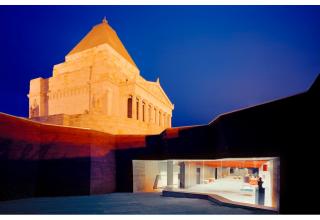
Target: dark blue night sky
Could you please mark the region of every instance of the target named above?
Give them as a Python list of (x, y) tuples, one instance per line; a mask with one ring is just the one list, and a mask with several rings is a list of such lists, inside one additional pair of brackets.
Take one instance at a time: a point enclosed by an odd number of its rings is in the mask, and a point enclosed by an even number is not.
[(27, 116), (28, 110), (28, 101), (27, 96), (30, 79), (38, 77), (50, 77), (53, 65), (64, 61), (64, 57), (93, 26), (98, 23), (106, 16), (110, 24), (116, 31), (139, 68), (143, 77), (154, 82), (159, 75), (161, 84), (176, 107), (173, 113), (173, 126), (207, 123), (219, 114), (306, 91), (320, 71), (320, 6), (150, 6), (14, 6), (10, 7), (0, 6), (0, 13), (0, 111), (14, 115)]

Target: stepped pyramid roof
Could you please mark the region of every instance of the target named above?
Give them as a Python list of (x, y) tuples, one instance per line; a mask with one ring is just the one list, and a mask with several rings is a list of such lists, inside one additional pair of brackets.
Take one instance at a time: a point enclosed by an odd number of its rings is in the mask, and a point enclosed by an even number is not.
[(104, 18), (100, 24), (94, 26), (88, 34), (69, 52), (67, 56), (70, 55), (98, 46), (103, 44), (107, 44), (110, 46), (119, 54), (130, 63), (136, 67), (136, 65), (124, 46), (119, 38), (117, 34), (113, 29), (108, 23), (106, 19)]

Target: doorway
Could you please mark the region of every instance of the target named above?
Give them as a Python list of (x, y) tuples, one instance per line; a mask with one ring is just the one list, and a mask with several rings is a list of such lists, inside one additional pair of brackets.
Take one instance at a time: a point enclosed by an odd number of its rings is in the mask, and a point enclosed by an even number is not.
[(196, 170), (196, 183), (199, 184), (201, 183), (201, 168), (198, 167)]

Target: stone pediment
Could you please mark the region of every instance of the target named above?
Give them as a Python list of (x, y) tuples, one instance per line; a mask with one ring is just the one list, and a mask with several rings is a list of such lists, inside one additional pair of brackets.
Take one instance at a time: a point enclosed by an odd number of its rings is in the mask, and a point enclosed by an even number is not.
[(144, 80), (141, 82), (139, 82), (140, 85), (149, 92), (159, 99), (164, 103), (172, 107), (173, 110), (174, 106), (162, 88), (159, 82), (152, 82)]

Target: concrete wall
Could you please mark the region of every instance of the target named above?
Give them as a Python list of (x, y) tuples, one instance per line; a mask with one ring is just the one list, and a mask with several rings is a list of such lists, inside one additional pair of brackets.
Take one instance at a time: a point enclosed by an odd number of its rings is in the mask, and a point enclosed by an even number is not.
[(158, 182), (157, 186), (158, 188), (167, 186), (167, 161), (150, 160), (135, 160), (131, 163), (133, 163), (133, 192), (152, 192), (156, 190), (157, 189), (154, 189), (156, 179), (158, 175), (161, 177), (158, 177)]
[(102, 157), (91, 157), (90, 184), (90, 194), (101, 194), (115, 192), (116, 190), (116, 169), (115, 156), (113, 151)]
[(132, 160), (133, 166), (133, 192), (143, 192), (145, 188), (145, 161), (141, 160), (134, 160), (133, 162)]
[(196, 170), (198, 166), (193, 163), (189, 162), (185, 162), (186, 166), (185, 179), (186, 182), (185, 187), (188, 188), (193, 186), (197, 184), (197, 175)]
[(272, 168), (271, 172), (272, 172), (271, 177), (272, 197), (271, 207), (279, 207), (280, 205), (280, 177), (281, 179), (280, 172), (280, 158), (275, 158), (277, 159), (272, 160)]
[(204, 179), (213, 178), (214, 178), (215, 170), (215, 168), (206, 166), (203, 167), (204, 171)]

